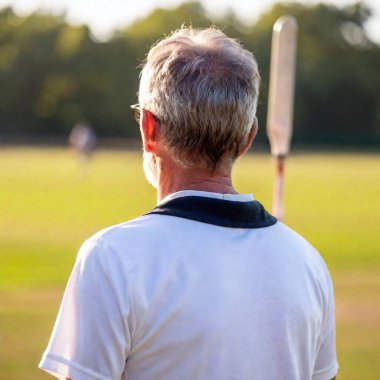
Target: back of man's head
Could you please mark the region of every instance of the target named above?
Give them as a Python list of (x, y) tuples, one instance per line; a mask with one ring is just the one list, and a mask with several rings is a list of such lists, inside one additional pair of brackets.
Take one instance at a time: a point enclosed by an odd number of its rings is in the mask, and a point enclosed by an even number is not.
[(185, 166), (204, 166), (212, 170), (216, 170), (224, 160), (234, 161), (238, 156), (247, 142), (255, 118), (260, 78), (256, 62), (252, 54), (241, 46), (236, 40), (229, 38), (219, 30), (212, 28), (201, 30), (182, 28), (156, 44), (149, 52), (141, 74), (139, 97), (140, 106), (154, 113), (160, 121), (161, 134), (173, 157), (177, 162)]

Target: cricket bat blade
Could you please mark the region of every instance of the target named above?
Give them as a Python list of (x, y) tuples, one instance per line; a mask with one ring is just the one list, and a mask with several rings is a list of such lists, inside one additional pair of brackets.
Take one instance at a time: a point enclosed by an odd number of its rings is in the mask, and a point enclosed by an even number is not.
[(294, 90), (296, 57), (297, 35), (297, 23), (294, 17), (286, 15), (279, 18), (274, 25), (273, 29), (270, 71), (269, 96), (267, 123), (267, 133), (270, 143), (271, 151), (272, 155), (284, 157), (288, 154), (292, 135), (293, 123)]

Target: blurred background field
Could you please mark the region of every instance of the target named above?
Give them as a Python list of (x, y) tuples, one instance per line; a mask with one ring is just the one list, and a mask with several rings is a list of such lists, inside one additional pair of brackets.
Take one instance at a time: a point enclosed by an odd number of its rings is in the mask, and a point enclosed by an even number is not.
[(74, 153), (64, 148), (74, 124), (83, 119), (93, 127), (101, 146), (127, 146), (122, 141), (139, 138), (139, 132), (128, 111), (129, 105), (135, 103), (138, 86), (138, 68), (149, 48), (156, 40), (185, 24), (199, 27), (218, 26), (228, 35), (239, 39), (257, 58), (262, 79), (258, 111), (260, 129), (256, 139), (262, 150), (241, 159), (234, 175), (239, 192), (251, 192), (270, 209), (274, 169), (265, 134), (272, 25), (279, 16), (289, 13), (297, 19), (299, 29), (293, 147), (307, 150), (291, 154), (286, 171), (286, 222), (312, 242), (325, 257), (334, 279), (337, 305), (339, 380), (380, 380), (380, 10), (380, 3), (376, 0), (359, 1), (337, 0), (321, 3), (311, 0), (292, 2), (229, 0), (217, 1), (145, 0), (133, 3), (117, 0), (90, 3), (86, 0), (0, 0), (0, 380), (29, 380), (50, 378), (36, 367), (49, 338), (63, 290), (81, 242), (99, 229), (138, 216), (155, 206), (155, 194), (143, 177), (140, 154), (135, 150), (98, 149), (87, 167), (81, 171)]
[[(102, 150), (96, 153), (84, 173), (80, 172), (74, 155), (65, 148), (4, 148), (0, 152), (0, 305), (0, 380), (49, 379), (48, 375), (37, 369), (38, 361), (48, 341), (63, 291), (78, 249), (83, 240), (104, 227), (130, 219), (148, 211), (155, 206), (155, 194), (145, 181), (141, 167), (141, 153), (135, 152)], [(373, 380), (380, 378), (380, 251), (379, 247), (380, 203), (380, 155), (360, 153), (304, 153), (296, 154), (289, 159), (286, 188), (286, 222), (310, 240), (323, 255), (331, 271), (335, 284), (337, 309), (338, 351), (341, 369), (339, 379), (348, 380), (362, 379)], [(254, 153), (239, 161), (234, 176), (237, 188), (242, 193), (252, 192), (270, 210), (273, 173), (273, 163), (268, 153)]]

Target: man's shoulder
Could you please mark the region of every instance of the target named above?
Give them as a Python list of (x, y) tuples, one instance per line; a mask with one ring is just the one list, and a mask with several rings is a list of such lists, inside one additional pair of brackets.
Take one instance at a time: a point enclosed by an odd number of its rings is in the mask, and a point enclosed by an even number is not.
[(277, 238), (283, 241), (289, 245), (289, 246), (294, 248), (298, 246), (304, 249), (308, 249), (308, 250), (316, 252), (316, 248), (302, 235), (298, 232), (292, 228), (280, 221), (277, 221), (276, 225), (276, 230)]
[(302, 266), (306, 266), (313, 270), (310, 272), (324, 279), (329, 278), (329, 272), (325, 261), (321, 253), (304, 237), (293, 229), (278, 221), (275, 226), (278, 241), (280, 242), (284, 252), (288, 255), (289, 263), (297, 264), (302, 264)]
[(104, 228), (91, 236), (83, 243), (79, 252), (78, 256), (89, 255), (106, 256), (110, 257), (115, 255), (119, 256), (120, 252), (124, 255), (130, 252), (146, 250), (150, 247), (154, 247), (160, 240), (163, 231), (166, 228), (163, 220), (158, 221), (156, 215), (144, 215), (137, 218)]
[(97, 232), (87, 240), (98, 241), (96, 240), (102, 241), (109, 242), (121, 239), (123, 240), (127, 237), (131, 238), (135, 238), (149, 230), (150, 232), (158, 227), (155, 216), (153, 215), (142, 215), (142, 216), (126, 221), (107, 227)]

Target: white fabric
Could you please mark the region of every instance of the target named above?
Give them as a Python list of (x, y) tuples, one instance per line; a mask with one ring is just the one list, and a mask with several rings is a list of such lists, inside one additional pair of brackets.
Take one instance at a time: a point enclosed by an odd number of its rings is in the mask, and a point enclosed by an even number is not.
[[(81, 248), (67, 287), (51, 339), (39, 366), (61, 379), (70, 377), (74, 380), (295, 380), (328, 380), (335, 376), (338, 368), (336, 358), (333, 290), (329, 274), (321, 257), (304, 239), (281, 223), (266, 228), (254, 229), (226, 228), (171, 216), (147, 215), (100, 232), (85, 242)], [(205, 193), (187, 192), (179, 196), (194, 195), (211, 196)], [(235, 194), (229, 200), (248, 200)]]
[(170, 194), (163, 199), (158, 203), (160, 205), (169, 201), (170, 200), (175, 199), (180, 197), (191, 196), (200, 196), (217, 199), (243, 202), (255, 200), (252, 194), (225, 194), (202, 191), (188, 190), (183, 190)]

